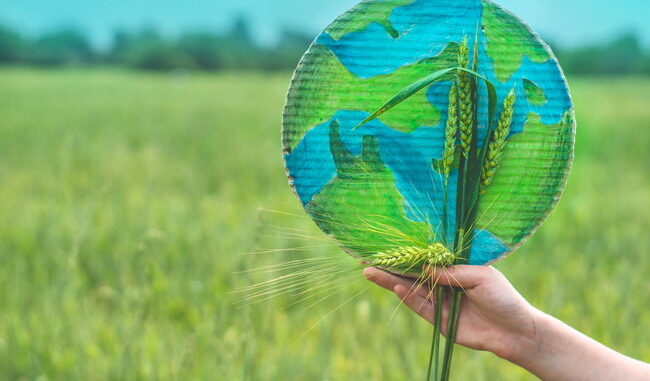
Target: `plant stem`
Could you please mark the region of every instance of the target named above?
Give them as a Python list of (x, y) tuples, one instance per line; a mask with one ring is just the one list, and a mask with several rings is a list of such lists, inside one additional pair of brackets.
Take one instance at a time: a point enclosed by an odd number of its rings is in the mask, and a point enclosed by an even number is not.
[[(477, 97), (478, 93), (477, 78), (471, 78), (470, 94), (472, 113), (471, 140), (465, 161), (461, 155), (458, 181), (457, 198), (456, 234), (454, 246), (454, 251), (458, 253), (460, 258), (456, 263), (466, 264), (470, 257), (478, 203), (478, 186), (480, 179), (480, 166), (477, 159), (482, 156), (478, 151), (478, 104)], [(449, 381), (454, 345), (456, 340), (460, 310), (463, 293), (462, 288), (453, 287), (451, 297), (449, 319), (447, 329), (447, 337), (443, 359), (443, 366), (440, 381)], [(473, 69), (478, 71), (478, 29), (474, 44)]]
[(448, 242), (447, 244), (448, 238), (448, 227), (449, 223), (448, 218), (449, 220), (448, 203), (448, 176), (445, 182), (443, 196), (443, 212), (442, 229), (443, 241), (446, 247), (449, 247)]
[(435, 339), (434, 355), (436, 359), (434, 368), (435, 380), (439, 380), (439, 360), (440, 344), (441, 330), (442, 320), (443, 296), (444, 289), (441, 287), (437, 287), (436, 292), (436, 307), (435, 326), (434, 330), (435, 334)]
[(426, 381), (436, 381), (437, 373), (433, 371), (434, 365), (434, 361), (436, 364), (436, 368), (438, 360), (435, 354), (436, 342), (437, 342), (436, 327), (438, 326), (434, 326), (434, 330), (430, 352), (430, 356), (427, 374)]
[(435, 381), (439, 380), (439, 360), (442, 317), (442, 311), (443, 295), (444, 289), (441, 287), (436, 287), (436, 311), (434, 319), (434, 328), (428, 371), (426, 381)]
[(462, 298), (463, 289), (457, 288), (453, 288), (450, 309), (450, 315), (448, 323), (446, 344), (442, 372), (440, 379), (442, 381), (448, 381), (450, 376), (454, 344), (456, 339), (458, 326), (458, 320)]

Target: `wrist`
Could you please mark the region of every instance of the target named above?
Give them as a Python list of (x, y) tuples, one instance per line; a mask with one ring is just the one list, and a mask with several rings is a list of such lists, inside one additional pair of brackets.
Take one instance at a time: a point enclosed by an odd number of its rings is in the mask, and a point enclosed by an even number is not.
[(513, 334), (510, 343), (509, 350), (499, 353), (495, 352), (496, 355), (508, 361), (523, 367), (527, 368), (529, 364), (533, 363), (542, 351), (544, 343), (544, 334), (547, 330), (546, 328), (548, 324), (549, 316), (531, 306), (529, 316), (529, 323), (526, 328)]

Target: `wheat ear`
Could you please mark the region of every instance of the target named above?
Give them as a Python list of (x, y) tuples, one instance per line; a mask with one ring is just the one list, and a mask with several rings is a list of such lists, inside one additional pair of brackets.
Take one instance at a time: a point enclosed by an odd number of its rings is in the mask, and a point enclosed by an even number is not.
[(456, 142), (458, 134), (458, 93), (456, 85), (453, 85), (450, 92), (449, 100), (448, 116), (445, 133), (445, 140), (443, 156), (443, 171), (446, 178), (448, 177), (451, 171), (451, 168), (454, 162), (456, 151)]
[(512, 123), (516, 98), (514, 90), (511, 90), (504, 102), (503, 109), (496, 128), (490, 140), (487, 151), (481, 174), (481, 194), (485, 193), (492, 182), (498, 168), (501, 162), (503, 150), (505, 146), (507, 137), (510, 132), (510, 128)]
[(417, 269), (426, 265), (444, 267), (452, 265), (456, 259), (455, 255), (441, 243), (436, 243), (423, 248), (419, 247), (403, 247), (375, 254), (370, 264), (377, 267), (403, 269)]
[[(458, 116), (460, 123), (460, 138), (463, 156), (468, 159), (473, 136), (472, 137), (473, 115), (472, 82), (469, 74), (464, 71), (459, 71), (458, 76)], [(469, 64), (469, 50), (467, 37), (465, 37), (460, 45), (458, 60), (458, 66), (462, 68), (468, 68)]]

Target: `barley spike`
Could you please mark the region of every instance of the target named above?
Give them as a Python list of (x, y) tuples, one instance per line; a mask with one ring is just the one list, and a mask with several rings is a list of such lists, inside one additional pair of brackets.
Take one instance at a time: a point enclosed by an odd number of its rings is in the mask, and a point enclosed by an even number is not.
[(449, 99), (448, 119), (445, 132), (445, 140), (443, 158), (443, 170), (446, 178), (451, 173), (451, 168), (454, 162), (456, 150), (456, 142), (458, 134), (458, 107), (457, 90), (456, 85), (453, 85), (450, 92)]
[[(473, 112), (472, 85), (472, 81), (469, 74), (464, 71), (459, 71), (458, 76), (458, 117), (460, 121), (460, 139), (463, 156), (468, 158), (472, 140)], [(468, 68), (469, 64), (469, 50), (467, 37), (465, 37), (462, 42), (459, 49), (458, 66), (462, 68)]]
[(453, 264), (456, 258), (445, 246), (439, 243), (435, 243), (424, 248), (418, 247), (404, 247), (390, 250), (385, 252), (381, 252), (374, 255), (370, 264), (377, 267), (387, 268), (402, 269), (407, 271), (413, 269), (418, 269), (423, 266), (427, 265), (432, 266), (449, 266)]
[(499, 119), (498, 123), (490, 140), (481, 173), (481, 194), (485, 194), (492, 181), (501, 162), (502, 153), (505, 146), (507, 137), (510, 132), (510, 128), (512, 123), (516, 96), (512, 89), (504, 101), (503, 109)]

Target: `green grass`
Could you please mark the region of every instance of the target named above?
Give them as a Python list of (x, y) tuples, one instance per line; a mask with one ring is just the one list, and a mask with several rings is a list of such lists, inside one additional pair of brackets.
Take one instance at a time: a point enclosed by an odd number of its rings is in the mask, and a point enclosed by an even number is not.
[[(15, 380), (189, 379), (250, 380), (421, 380), (426, 370), (431, 328), (403, 308), (392, 318), (398, 300), (374, 287), (333, 313), (301, 338), (321, 318), (367, 285), (360, 277), (331, 298), (307, 310), (308, 302), (286, 307), (299, 296), (297, 290), (271, 300), (236, 308), (232, 291), (257, 280), (236, 271), (284, 260), (282, 256), (243, 256), (257, 248), (289, 248), (298, 245), (274, 234), (270, 225), (288, 226), (319, 234), (307, 218), (261, 213), (256, 207), (297, 211), (297, 202), (287, 186), (280, 153), (280, 117), (289, 75), (152, 75), (110, 71), (45, 71), (5, 69), (0, 70), (0, 351), (0, 378)], [(518, 253), (497, 265), (532, 303), (612, 347), (634, 357), (650, 360), (650, 316), (646, 311), (650, 301), (650, 236), (647, 231), (650, 218), (650, 109), (647, 105), (650, 78), (608, 79), (575, 78), (571, 81), (579, 125), (576, 162), (565, 196), (546, 224)], [(535, 380), (532, 376), (490, 354), (459, 350), (455, 359), (456, 380)], [(344, 256), (338, 249), (331, 246), (297, 253), (296, 257)]]

